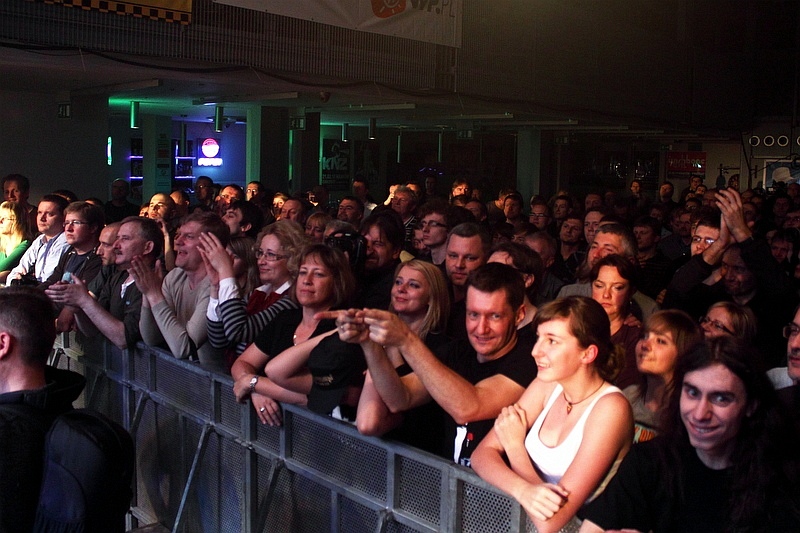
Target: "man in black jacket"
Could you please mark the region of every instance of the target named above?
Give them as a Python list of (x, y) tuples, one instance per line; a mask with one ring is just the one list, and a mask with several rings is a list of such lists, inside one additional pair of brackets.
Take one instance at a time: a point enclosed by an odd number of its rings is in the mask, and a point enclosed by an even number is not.
[(42, 477), (45, 434), (56, 416), (71, 408), (84, 386), (84, 378), (73, 372), (46, 367), (46, 361), (56, 336), (53, 306), (47, 297), (39, 290), (25, 287), (11, 287), (0, 292), (0, 531), (32, 531)]

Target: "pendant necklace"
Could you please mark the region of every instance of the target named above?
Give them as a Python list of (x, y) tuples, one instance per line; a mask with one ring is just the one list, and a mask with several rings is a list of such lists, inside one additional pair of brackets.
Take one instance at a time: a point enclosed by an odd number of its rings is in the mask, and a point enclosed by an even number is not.
[(567, 414), (571, 413), (573, 406), (583, 402), (592, 396), (601, 389), (605, 382), (603, 381), (598, 388), (593, 391), (592, 393), (580, 400), (575, 402), (572, 402), (567, 399), (565, 391), (562, 388), (562, 393), (566, 403), (566, 408)]

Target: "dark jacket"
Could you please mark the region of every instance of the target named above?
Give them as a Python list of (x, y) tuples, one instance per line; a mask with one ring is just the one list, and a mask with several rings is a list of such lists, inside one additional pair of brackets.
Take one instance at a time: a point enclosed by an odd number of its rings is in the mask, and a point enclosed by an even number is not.
[(0, 395), (0, 532), (32, 531), (42, 478), (45, 435), (56, 416), (72, 408), (72, 402), (79, 396), (85, 385), (85, 379), (74, 372), (47, 367), (45, 374), (47, 385), (41, 389), (11, 392)]

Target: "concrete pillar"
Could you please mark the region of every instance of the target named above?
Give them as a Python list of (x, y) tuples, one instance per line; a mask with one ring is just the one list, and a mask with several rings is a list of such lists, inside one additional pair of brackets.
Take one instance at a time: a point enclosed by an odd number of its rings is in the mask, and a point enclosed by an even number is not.
[(286, 108), (268, 107), (260, 107), (248, 111), (247, 140), (247, 181), (259, 180), (268, 188), (274, 191), (289, 192), (289, 170), (290, 136), (289, 112)]
[(518, 131), (517, 138), (517, 188), (525, 200), (527, 208), (527, 202), (533, 194), (540, 194), (541, 186), (540, 180), (541, 154), (541, 132), (537, 129), (526, 129)]
[(173, 156), (171, 152), (172, 144), (172, 122), (170, 117), (151, 115), (142, 115), (143, 150), (143, 170), (142, 193), (143, 201), (148, 201), (157, 192), (170, 192), (172, 184), (172, 170)]

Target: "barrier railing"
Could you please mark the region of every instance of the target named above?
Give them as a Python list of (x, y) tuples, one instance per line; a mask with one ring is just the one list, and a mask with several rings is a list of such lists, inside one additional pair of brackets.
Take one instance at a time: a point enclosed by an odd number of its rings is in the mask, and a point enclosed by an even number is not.
[(57, 343), (58, 366), (76, 369), (87, 377), (86, 406), (102, 411), (131, 431), (136, 444), (137, 464), (135, 496), (131, 511), (135, 523), (147, 524), (159, 522), (177, 532), (316, 532), (325, 531), (338, 532), (529, 531), (534, 529), (518, 504), (482, 481), (471, 471), (410, 447), (359, 434), (353, 426), (291, 405), (284, 406), (284, 427), (277, 428), (261, 425), (251, 407), (234, 402), (231, 377), (210, 372), (188, 361), (177, 360), (169, 353), (140, 344), (135, 350), (121, 351), (104, 342), (78, 347)]

